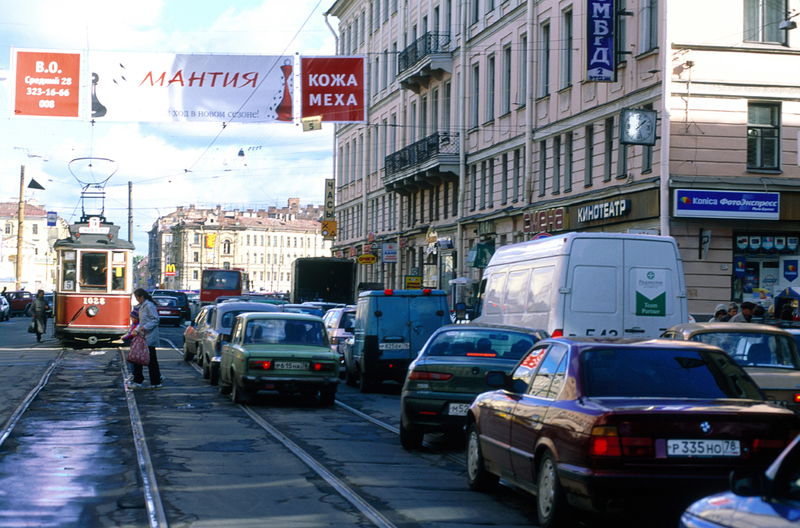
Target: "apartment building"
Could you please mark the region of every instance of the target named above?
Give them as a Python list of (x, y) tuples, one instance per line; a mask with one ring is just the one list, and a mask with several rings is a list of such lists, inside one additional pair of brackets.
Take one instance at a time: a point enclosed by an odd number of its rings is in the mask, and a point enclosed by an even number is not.
[[(405, 275), (422, 275), (424, 285), (447, 289), (453, 276), (478, 281), (489, 255), (500, 245), (576, 230), (666, 234), (678, 239), (684, 261), (690, 313), (710, 313), (717, 302), (759, 300), (767, 306), (777, 290), (800, 285), (797, 274), (800, 215), (798, 184), (800, 69), (800, 30), (795, 29), (800, 0), (707, 0), (703, 2), (651, 0), (467, 0), (458, 3), (451, 0), (337, 0), (326, 14), (339, 19), (338, 54), (367, 57), (370, 106), (366, 123), (337, 125), (336, 177), (338, 234), (333, 253), (346, 257), (376, 252), (379, 263), (360, 267), (364, 280), (399, 288)], [(386, 243), (396, 250), (397, 260), (380, 258)], [(605, 57), (608, 67), (600, 76), (592, 67)], [(602, 36), (614, 43), (611, 52), (598, 46)]]
[(143, 279), (149, 282), (145, 287), (160, 287), (170, 289), (199, 290), (203, 268), (229, 268), (242, 269), (249, 274), (251, 291), (275, 291), (286, 292), (290, 290), (292, 262), (298, 258), (309, 257), (327, 257), (331, 255), (330, 246), (322, 237), (320, 219), (322, 215), (321, 207), (308, 206), (302, 209), (297, 198), (291, 198), (288, 207), (281, 208), (271, 207), (267, 209), (225, 210), (220, 206), (210, 209), (197, 208), (193, 205), (177, 208), (175, 212), (158, 218), (149, 233), (149, 251), (146, 264), (148, 273), (141, 273)]

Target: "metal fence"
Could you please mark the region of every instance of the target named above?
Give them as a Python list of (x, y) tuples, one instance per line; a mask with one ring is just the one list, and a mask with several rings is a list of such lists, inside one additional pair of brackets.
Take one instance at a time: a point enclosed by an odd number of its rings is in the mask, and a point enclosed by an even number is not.
[(385, 168), (387, 177), (424, 162), (432, 158), (443, 154), (448, 155), (458, 155), (458, 133), (442, 132), (437, 132), (398, 151), (389, 155), (385, 159)]
[(398, 70), (401, 71), (405, 70), (424, 57), (432, 53), (450, 52), (450, 37), (449, 33), (435, 33), (429, 32), (419, 38), (399, 53), (398, 62)]

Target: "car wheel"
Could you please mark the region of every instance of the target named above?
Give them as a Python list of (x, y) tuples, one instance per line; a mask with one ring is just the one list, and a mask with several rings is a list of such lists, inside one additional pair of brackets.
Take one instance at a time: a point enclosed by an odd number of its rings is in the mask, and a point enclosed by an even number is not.
[(25, 309), (24, 313), (26, 317), (30, 317), (31, 315), (31, 304), (28, 304)]
[(423, 443), (424, 433), (420, 431), (414, 430), (405, 425), (401, 418), (400, 429), (400, 441), (403, 448), (409, 451), (421, 449)]
[(345, 364), (345, 381), (347, 385), (352, 387), (356, 387), (358, 383), (358, 377), (356, 373), (351, 371)]
[(238, 404), (244, 403), (250, 400), (250, 395), (246, 394), (244, 391), (232, 376), (232, 389), (230, 395), (232, 402)]
[(485, 463), (480, 445), (477, 424), (473, 423), (469, 426), (467, 442), (466, 459), (468, 484), (473, 491), (490, 491), (497, 487), (499, 480), (499, 476), (492, 474), (485, 469)]
[(183, 348), (183, 358), (185, 362), (190, 362), (194, 356), (194, 354), (190, 353), (188, 349), (187, 345), (184, 341)]
[(320, 391), (320, 404), (323, 406), (333, 406), (335, 403), (336, 388), (331, 389), (325, 389)]
[(211, 375), (210, 366), (210, 362), (205, 360), (205, 357), (202, 365), (203, 379), (210, 379)]
[[(211, 364), (209, 368), (210, 373), (209, 374), (209, 379), (210, 385), (215, 386), (219, 384), (219, 369), (218, 365)], [(205, 366), (204, 369), (205, 372)]]
[(370, 393), (373, 389), (373, 385), (371, 380), (365, 375), (361, 369), (358, 370), (358, 375), (360, 390), (361, 393)]
[(552, 528), (556, 526), (567, 526), (569, 522), (569, 511), (558, 476), (555, 459), (551, 452), (547, 451), (544, 455), (540, 464), (537, 481), (537, 510), (540, 528)]
[(231, 385), (225, 384), (223, 380), (220, 380), (218, 388), (219, 393), (223, 395), (227, 395), (231, 393), (232, 387)]

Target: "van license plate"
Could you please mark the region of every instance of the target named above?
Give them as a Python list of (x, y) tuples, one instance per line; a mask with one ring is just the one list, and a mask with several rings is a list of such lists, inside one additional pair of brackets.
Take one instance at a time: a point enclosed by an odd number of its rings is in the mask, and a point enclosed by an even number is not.
[(290, 362), (283, 361), (279, 362), (275, 362), (275, 370), (307, 370), (308, 366), (307, 363), (301, 362)]
[(667, 452), (668, 456), (703, 457), (737, 457), (741, 455), (740, 448), (740, 442), (737, 440), (667, 440)]
[(410, 349), (410, 343), (379, 343), (379, 350), (397, 350)]
[(471, 404), (460, 403), (462, 404), (456, 404), (450, 403), (448, 410), (448, 414), (454, 416), (466, 416), (469, 408)]

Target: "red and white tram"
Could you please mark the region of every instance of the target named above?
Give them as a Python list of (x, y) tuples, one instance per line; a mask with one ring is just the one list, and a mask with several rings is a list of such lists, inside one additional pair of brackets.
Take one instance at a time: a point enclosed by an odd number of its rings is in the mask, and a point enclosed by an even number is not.
[(133, 257), (134, 244), (118, 238), (119, 227), (107, 221), (101, 216), (88, 216), (69, 226), (69, 238), (57, 240), (54, 245), (57, 256), (57, 276), (54, 300), (54, 336), (63, 341), (82, 342), (93, 345), (99, 342), (108, 342), (118, 339), (127, 332), (131, 310)]

